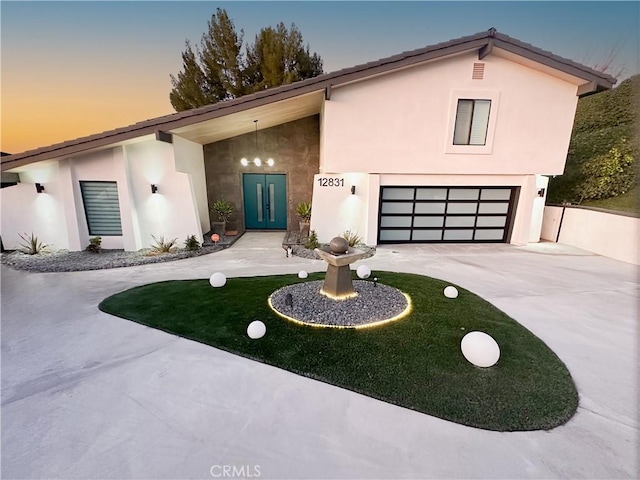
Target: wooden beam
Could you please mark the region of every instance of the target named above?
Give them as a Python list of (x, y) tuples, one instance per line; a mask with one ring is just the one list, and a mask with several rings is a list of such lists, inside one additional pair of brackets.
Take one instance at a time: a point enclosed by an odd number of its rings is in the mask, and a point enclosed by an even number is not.
[(597, 90), (597, 83), (594, 81), (592, 81), (579, 86), (578, 86), (576, 95), (579, 96), (588, 95), (586, 94), (595, 93)]

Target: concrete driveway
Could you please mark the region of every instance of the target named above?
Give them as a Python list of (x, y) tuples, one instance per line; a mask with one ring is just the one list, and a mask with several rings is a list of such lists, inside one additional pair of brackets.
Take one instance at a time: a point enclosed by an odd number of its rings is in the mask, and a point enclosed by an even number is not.
[(204, 479), (209, 478), (365, 479), (374, 478), (636, 478), (638, 474), (638, 269), (634, 266), (552, 243), (518, 247), (507, 245), (434, 245), (382, 247), (374, 258), (363, 261), (374, 269), (413, 272), (448, 280), (475, 292), (509, 314), (545, 341), (569, 367), (580, 393), (579, 411), (567, 424), (547, 432), (498, 433), (469, 428), (375, 400), (99, 312), (96, 305), (107, 296), (140, 284), (169, 279), (205, 278), (217, 270), (236, 276), (325, 270), (323, 262), (286, 257), (279, 245), (283, 233), (246, 234), (233, 248), (212, 255), (163, 264), (90, 272), (38, 274), (14, 271), (2, 266), (2, 368), (2, 478)]

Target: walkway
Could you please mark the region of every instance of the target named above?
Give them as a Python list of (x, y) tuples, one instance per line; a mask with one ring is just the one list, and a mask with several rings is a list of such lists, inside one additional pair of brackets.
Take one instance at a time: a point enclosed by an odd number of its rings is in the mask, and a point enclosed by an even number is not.
[(505, 245), (415, 245), (383, 247), (366, 262), (372, 269), (414, 272), (449, 280), (477, 293), (522, 323), (547, 343), (569, 367), (581, 394), (579, 412), (565, 425), (548, 432), (494, 433), (466, 427), (378, 401), (99, 312), (96, 306), (104, 297), (140, 284), (169, 279), (205, 278), (218, 269), (231, 277), (325, 270), (323, 262), (285, 257), (281, 233), (247, 233), (232, 248), (210, 255), (175, 262), (111, 270), (41, 275), (2, 268), (2, 478), (158, 478), (222, 478), (224, 470), (252, 477), (297, 479), (372, 478), (635, 478), (637, 474), (638, 422), (637, 267), (552, 243), (520, 247)]

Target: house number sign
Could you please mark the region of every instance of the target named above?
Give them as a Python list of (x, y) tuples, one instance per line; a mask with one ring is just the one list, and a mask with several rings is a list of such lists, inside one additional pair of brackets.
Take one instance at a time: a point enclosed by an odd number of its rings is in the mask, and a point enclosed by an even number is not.
[(321, 177), (317, 179), (318, 182), (320, 187), (344, 187), (344, 180), (343, 178), (331, 177)]

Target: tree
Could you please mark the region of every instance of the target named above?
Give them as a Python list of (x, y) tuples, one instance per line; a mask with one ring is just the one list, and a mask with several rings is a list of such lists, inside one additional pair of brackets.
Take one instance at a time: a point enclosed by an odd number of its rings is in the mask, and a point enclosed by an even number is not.
[(195, 53), (187, 39), (186, 48), (182, 54), (183, 68), (177, 76), (171, 75), (172, 89), (169, 100), (176, 111), (182, 111), (238, 97), (265, 89), (313, 77), (323, 73), (322, 60), (315, 52), (311, 55), (308, 45), (304, 46), (302, 34), (293, 23), (289, 29), (281, 22), (276, 28), (270, 27), (263, 28), (255, 38), (254, 44), (247, 44), (243, 52), (244, 30), (237, 33), (234, 25), (224, 9), (218, 8), (208, 23), (208, 30), (202, 37), (199, 49)]

